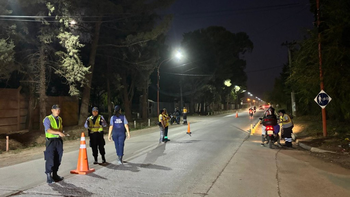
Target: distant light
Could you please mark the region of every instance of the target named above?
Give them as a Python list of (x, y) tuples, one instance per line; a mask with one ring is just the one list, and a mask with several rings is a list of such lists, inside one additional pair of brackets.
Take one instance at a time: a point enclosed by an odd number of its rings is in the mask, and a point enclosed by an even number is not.
[(70, 23), (71, 26), (72, 24), (72, 26), (77, 24), (78, 23), (74, 20), (73, 19)]
[(183, 54), (179, 51), (176, 51), (175, 56), (175, 58), (181, 60), (183, 58)]

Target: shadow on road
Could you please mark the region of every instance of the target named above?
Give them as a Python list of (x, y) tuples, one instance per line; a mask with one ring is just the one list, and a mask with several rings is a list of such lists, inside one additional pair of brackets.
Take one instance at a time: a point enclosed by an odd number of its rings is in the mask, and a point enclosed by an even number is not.
[(61, 181), (59, 182), (54, 184), (50, 184), (53, 190), (58, 192), (63, 196), (91, 196), (94, 194), (90, 192), (83, 188), (75, 186), (74, 184), (63, 182), (65, 181)]

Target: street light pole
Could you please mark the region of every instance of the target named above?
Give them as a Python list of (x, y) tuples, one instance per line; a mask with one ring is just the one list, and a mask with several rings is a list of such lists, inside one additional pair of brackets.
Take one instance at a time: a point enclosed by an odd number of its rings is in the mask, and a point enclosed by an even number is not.
[(160, 111), (159, 104), (159, 96), (160, 84), (159, 86), (160, 78), (160, 67), (164, 62), (169, 61), (174, 58), (169, 58), (164, 60), (158, 65), (157, 70), (157, 110), (158, 116)]

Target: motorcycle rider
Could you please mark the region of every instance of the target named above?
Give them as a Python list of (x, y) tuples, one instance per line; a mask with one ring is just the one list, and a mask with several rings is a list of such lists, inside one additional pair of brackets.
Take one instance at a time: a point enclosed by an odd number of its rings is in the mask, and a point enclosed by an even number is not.
[[(275, 129), (275, 125), (277, 125), (277, 116), (275, 114), (275, 110), (271, 105), (264, 113), (263, 117), (261, 119), (260, 117), (262, 124), (262, 141), (261, 146), (264, 146), (265, 143), (264, 143), (266, 140), (268, 144), (268, 142), (266, 138), (266, 124), (271, 124), (271, 122), (267, 122), (267, 120), (271, 121), (272, 119), (272, 124), (274, 127), (274, 131)], [(279, 133), (279, 128), (278, 131)], [(279, 145), (279, 140), (278, 143)]]

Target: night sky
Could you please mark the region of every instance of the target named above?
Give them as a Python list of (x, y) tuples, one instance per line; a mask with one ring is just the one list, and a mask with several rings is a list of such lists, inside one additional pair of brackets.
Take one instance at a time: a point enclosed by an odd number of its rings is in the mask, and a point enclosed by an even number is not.
[(242, 32), (246, 32), (254, 44), (254, 48), (252, 53), (245, 53), (244, 58), (247, 62), (246, 72), (248, 76), (247, 86), (249, 91), (256, 96), (262, 98), (264, 92), (272, 90), (275, 78), (280, 76), (283, 65), (288, 63), (288, 50), (286, 46), (282, 46), (282, 43), (301, 40), (306, 33), (306, 29), (312, 29), (314, 18), (310, 10), (309, 0), (215, 0), (177, 0), (167, 11), (175, 15), (172, 26), (168, 33), (168, 39), (167, 44), (174, 48), (179, 47), (184, 33), (211, 26), (222, 26), (232, 33)]

